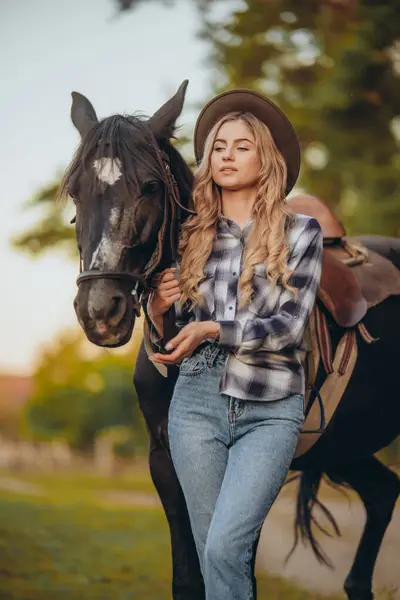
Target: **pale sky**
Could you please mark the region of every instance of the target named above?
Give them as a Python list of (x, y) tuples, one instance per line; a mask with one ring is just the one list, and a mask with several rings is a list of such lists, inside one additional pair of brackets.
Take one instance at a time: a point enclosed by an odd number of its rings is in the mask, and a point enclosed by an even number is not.
[[(1, 333), (0, 372), (29, 373), (34, 366), (41, 344), (49, 342), (60, 330), (77, 325), (72, 303), (76, 291), (75, 282), (78, 266), (57, 253), (34, 260), (10, 249), (9, 238), (35, 221), (38, 215), (31, 211), (23, 211), (22, 205), (38, 188), (55, 178), (56, 173), (64, 168), (71, 158), (79, 140), (69, 116), (72, 89), (85, 94), (92, 102), (99, 117), (138, 110), (151, 114), (176, 90), (183, 79), (190, 78), (185, 109), (180, 122), (191, 136), (195, 116), (193, 106), (210, 96), (210, 68), (206, 63), (208, 46), (194, 37), (199, 18), (189, 0), (181, 0), (170, 10), (150, 1), (138, 9), (117, 18), (113, 0), (0, 0), (0, 55), (1, 77), (0, 114), (1, 147), (0, 174), (1, 187), (0, 234), (0, 329)], [(238, 2), (224, 1), (221, 14)]]

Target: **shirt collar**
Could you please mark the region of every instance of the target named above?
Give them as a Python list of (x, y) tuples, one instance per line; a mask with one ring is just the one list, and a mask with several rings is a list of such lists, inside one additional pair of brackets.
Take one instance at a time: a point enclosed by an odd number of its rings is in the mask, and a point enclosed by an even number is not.
[(217, 224), (217, 231), (218, 235), (227, 235), (232, 236), (238, 238), (242, 238), (247, 239), (249, 233), (253, 222), (252, 218), (249, 219), (242, 229), (240, 227), (236, 222), (228, 218), (223, 215), (218, 217)]

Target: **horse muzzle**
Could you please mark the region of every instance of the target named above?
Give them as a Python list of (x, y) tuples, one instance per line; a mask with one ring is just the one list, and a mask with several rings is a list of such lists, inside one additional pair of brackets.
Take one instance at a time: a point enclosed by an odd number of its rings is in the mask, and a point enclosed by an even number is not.
[(127, 282), (99, 277), (89, 278), (80, 282), (77, 295), (74, 301), (74, 308), (79, 322), (89, 340), (96, 345), (110, 347), (120, 346), (128, 342), (131, 337), (136, 317), (140, 314), (140, 307), (137, 297), (132, 294), (131, 287)]

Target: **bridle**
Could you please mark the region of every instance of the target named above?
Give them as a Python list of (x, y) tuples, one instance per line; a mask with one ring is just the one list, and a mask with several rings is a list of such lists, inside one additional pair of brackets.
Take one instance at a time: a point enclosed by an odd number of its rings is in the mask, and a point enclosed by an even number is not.
[(175, 261), (178, 243), (179, 229), (183, 219), (183, 213), (193, 214), (197, 213), (181, 204), (178, 185), (170, 167), (170, 162), (167, 153), (155, 145), (157, 160), (163, 173), (164, 193), (164, 219), (159, 231), (157, 245), (142, 273), (137, 274), (126, 271), (83, 271), (83, 254), (80, 250), (80, 270), (76, 282), (78, 286), (84, 282), (99, 279), (108, 279), (124, 281), (131, 285), (131, 292), (133, 303), (133, 309), (137, 317), (140, 315), (140, 308), (143, 300), (154, 286), (152, 279), (154, 273), (162, 260), (167, 233), (169, 230), (169, 242), (172, 261)]

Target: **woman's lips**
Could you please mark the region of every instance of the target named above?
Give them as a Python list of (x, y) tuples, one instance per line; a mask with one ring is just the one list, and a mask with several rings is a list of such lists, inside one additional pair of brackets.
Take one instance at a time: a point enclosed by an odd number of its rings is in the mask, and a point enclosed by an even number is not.
[(219, 172), (229, 174), (237, 171), (237, 169), (236, 168), (226, 167), (219, 170), (221, 171)]

